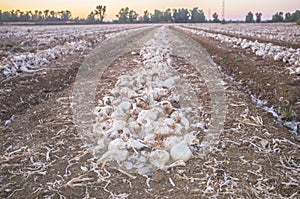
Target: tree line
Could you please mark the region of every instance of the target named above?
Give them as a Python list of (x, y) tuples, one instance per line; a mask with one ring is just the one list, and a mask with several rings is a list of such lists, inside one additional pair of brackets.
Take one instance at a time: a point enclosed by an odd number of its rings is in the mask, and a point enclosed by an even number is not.
[(202, 23), (207, 21), (205, 16), (203, 10), (196, 7), (191, 10), (185, 9), (186, 8), (176, 9), (172, 9), (174, 10), (169, 9), (162, 11), (155, 9), (153, 13), (151, 13), (147, 10), (142, 13), (144, 14), (140, 16), (137, 12), (126, 7), (127, 8), (122, 8), (117, 15), (116, 14), (117, 20), (114, 22), (125, 23), (189, 23), (187, 22), (196, 23)]
[[(185, 8), (175, 9), (168, 9), (164, 11), (156, 9), (151, 14), (147, 9), (140, 15), (135, 11), (127, 7), (121, 9), (116, 16), (118, 18), (111, 22), (113, 23), (198, 23), (211, 22), (216, 23), (223, 22), (219, 19), (219, 15), (216, 12), (212, 14), (212, 19), (207, 19), (205, 15), (203, 10), (196, 7), (190, 10)], [(62, 11), (44, 10), (26, 11), (16, 10), (6, 11), (2, 12), (0, 9), (0, 22), (27, 22), (54, 23), (61, 22), (88, 23), (92, 24), (95, 23), (112, 23), (110, 22), (106, 22), (104, 21), (106, 13), (106, 6), (102, 5), (97, 5), (95, 10), (91, 11), (86, 18), (72, 18), (72, 13), (68, 10)], [(296, 22), (300, 24), (300, 10), (297, 10), (293, 13), (288, 13), (278, 12), (273, 15), (271, 20), (267, 20), (266, 22)], [(245, 20), (246, 23), (261, 23), (263, 14), (258, 12), (254, 14), (251, 11), (247, 13)]]
[[(283, 12), (278, 12), (273, 15), (271, 20), (267, 20), (266, 22), (275, 22), (273, 23), (280, 22), (295, 22), (300, 23), (300, 10), (297, 10), (293, 13), (288, 12), (284, 14)], [(255, 18), (254, 20), (254, 15), (251, 11), (246, 15), (245, 22), (248, 23), (258, 23), (262, 22), (262, 13), (255, 13)]]
[(22, 11), (18, 9), (16, 10), (6, 11), (2, 12), (0, 9), (0, 21), (3, 22), (51, 22), (64, 21), (68, 21), (72, 20), (71, 15), (72, 17), (71, 11), (67, 10), (63, 11), (44, 10), (44, 11), (39, 10), (31, 11)]

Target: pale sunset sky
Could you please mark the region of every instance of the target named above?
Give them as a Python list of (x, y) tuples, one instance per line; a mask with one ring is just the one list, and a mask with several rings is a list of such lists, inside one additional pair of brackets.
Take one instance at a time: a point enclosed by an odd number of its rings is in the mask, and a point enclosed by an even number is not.
[[(220, 19), (222, 14), (222, 0), (153, 0), (149, 1), (135, 0), (78, 0), (71, 0), (0, 0), (0, 10), (5, 11), (19, 9), (23, 11), (32, 10), (46, 10), (46, 9), (58, 11), (69, 9), (72, 13), (72, 17), (77, 17), (77, 16), (86, 18), (89, 13), (95, 9), (96, 5), (106, 5), (107, 7), (106, 20), (116, 19), (115, 16), (121, 8), (128, 7), (133, 10), (135, 10), (138, 14), (142, 15), (143, 11), (147, 10), (152, 13), (155, 8), (164, 11), (168, 8), (185, 8), (192, 9), (194, 6), (204, 10), (206, 18), (208, 15), (210, 9), (210, 19), (213, 13), (217, 12)], [(272, 15), (279, 11), (285, 12), (293, 12), (300, 8), (300, 0), (225, 0), (225, 16), (226, 20), (232, 19), (235, 20), (239, 19), (244, 20), (247, 13), (250, 11), (254, 13), (259, 12), (263, 13), (262, 20), (271, 19)]]

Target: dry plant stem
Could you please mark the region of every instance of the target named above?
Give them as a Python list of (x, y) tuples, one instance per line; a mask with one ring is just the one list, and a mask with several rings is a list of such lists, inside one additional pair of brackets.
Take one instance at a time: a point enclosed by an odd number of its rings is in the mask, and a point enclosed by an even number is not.
[(132, 179), (136, 179), (136, 176), (134, 176), (123, 170), (119, 168), (113, 168), (123, 174)]
[(65, 186), (67, 187), (74, 188), (80, 186), (85, 186), (84, 182), (88, 181), (92, 181), (95, 179), (93, 178), (83, 178), (83, 176), (78, 176), (80, 177), (73, 178), (69, 181), (67, 182)]

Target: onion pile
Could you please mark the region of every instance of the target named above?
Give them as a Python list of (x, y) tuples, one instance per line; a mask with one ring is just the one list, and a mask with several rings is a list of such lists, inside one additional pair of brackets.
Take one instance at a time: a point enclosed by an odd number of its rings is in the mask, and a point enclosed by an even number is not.
[(286, 23), (275, 23), (247, 24), (249, 23), (243, 24), (235, 24), (237, 23), (229, 24), (209, 24), (201, 24), (201, 26), (194, 24), (187, 25), (188, 27), (199, 28), (205, 31), (212, 31), (217, 33), (226, 34), (232, 34), (238, 36), (244, 36), (274, 41), (291, 43), (294, 44), (300, 44), (300, 33), (299, 28), (296, 24)]
[(212, 33), (206, 32), (202, 30), (197, 30), (181, 27), (180, 28), (186, 31), (189, 31), (194, 34), (200, 35), (206, 37), (212, 38), (221, 42), (229, 44), (235, 48), (250, 49), (255, 55), (260, 56), (264, 58), (269, 57), (275, 60), (276, 61), (282, 61), (286, 63), (288, 63), (293, 67), (289, 67), (290, 73), (291, 74), (300, 74), (300, 49), (289, 48), (271, 44), (273, 43), (261, 43), (257, 41), (249, 41), (249, 40), (236, 37), (232, 37), (221, 34)]
[(187, 111), (179, 105), (181, 97), (180, 93), (176, 92), (176, 84), (180, 83), (180, 77), (173, 72), (171, 66), (172, 61), (170, 57), (168, 46), (164, 41), (165, 34), (161, 30), (155, 37), (161, 39), (150, 39), (140, 53), (143, 58), (140, 68), (135, 69), (120, 77), (115, 86), (111, 91), (111, 95), (103, 97), (96, 109), (97, 121), (93, 128), (93, 136), (97, 138), (97, 145), (92, 148), (93, 153), (100, 154), (99, 164), (104, 164), (107, 162), (115, 162), (127, 170), (132, 170), (144, 175), (156, 169), (161, 169), (165, 168), (176, 161), (188, 161), (192, 156), (191, 145), (198, 143), (189, 121), (185, 115)]
[(141, 27), (143, 26), (132, 26), (128, 27), (124, 26), (106, 26), (102, 25), (103, 26), (28, 26), (24, 27), (8, 26), (4, 26), (0, 33), (0, 38), (8, 40), (15, 39), (22, 39), (22, 41), (18, 47), (20, 52), (14, 52), (7, 49), (0, 49), (0, 54), (6, 55), (0, 58), (0, 76), (14, 76), (23, 73), (33, 73), (44, 69), (52, 62), (57, 61), (57, 59), (67, 56), (80, 55), (84, 55), (105, 39), (113, 37), (117, 34), (125, 33), (132, 29)]

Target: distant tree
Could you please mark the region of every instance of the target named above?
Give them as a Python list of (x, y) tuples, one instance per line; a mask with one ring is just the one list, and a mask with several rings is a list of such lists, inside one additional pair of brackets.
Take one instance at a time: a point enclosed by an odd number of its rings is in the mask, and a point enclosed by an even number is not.
[(219, 17), (217, 13), (216, 12), (212, 15), (213, 18), (213, 22), (216, 23), (220, 22), (219, 18), (217, 17)]
[(14, 21), (18, 21), (20, 16), (20, 12), (21, 12), (18, 8), (15, 12), (14, 19)]
[(70, 20), (72, 15), (71, 12), (72, 11), (66, 10), (66, 17), (64, 17), (68, 20)]
[(254, 16), (252, 12), (248, 12), (247, 16), (246, 14), (246, 18), (245, 22), (248, 23), (254, 23)]
[(61, 20), (62, 18), (62, 13), (63, 15), (64, 11), (58, 11), (57, 14), (58, 19)]
[(50, 12), (49, 20), (54, 21), (56, 20), (56, 12), (52, 10)]
[(295, 22), (299, 20), (300, 18), (300, 10), (296, 10), (295, 12), (291, 14), (291, 20), (289, 21), (294, 22)]
[(95, 16), (98, 16), (98, 20), (102, 23), (105, 17), (106, 10), (106, 6), (101, 5), (97, 5), (99, 6), (96, 6), (96, 9), (94, 13), (95, 13)]
[(49, 10), (45, 10), (43, 11), (44, 13), (44, 20), (48, 20), (49, 14)]
[(8, 19), (10, 21), (15, 21), (17, 17), (14, 10), (11, 10), (9, 14)]
[[(24, 12), (23, 11), (19, 11), (17, 15), (17, 21), (20, 21), (20, 19), (24, 20)], [(18, 11), (18, 10), (17, 9), (17, 11)]]
[(171, 9), (169, 7), (163, 14), (163, 22), (171, 23), (173, 21)]
[(157, 23), (164, 22), (164, 13), (162, 11), (158, 10), (155, 9), (153, 14), (151, 16), (151, 22), (153, 23)]
[(90, 23), (95, 23), (95, 15), (93, 11), (91, 11), (89, 15), (87, 17), (87, 22)]
[(34, 13), (33, 11), (31, 17), (32, 21), (37, 21), (38, 11), (39, 10), (35, 10)]
[(44, 20), (43, 16), (43, 12), (41, 11), (39, 11), (38, 14), (39, 18), (38, 16), (39, 21), (40, 21)]
[(196, 7), (192, 9), (191, 12), (191, 22), (194, 23), (201, 23), (205, 22), (205, 16), (203, 10), (199, 10), (198, 7)]
[(132, 23), (137, 22), (138, 15), (136, 11), (132, 10), (130, 10), (129, 13), (129, 22)]
[(145, 23), (149, 23), (150, 21), (150, 14), (148, 10), (144, 11), (144, 13), (141, 19), (142, 22)]
[(64, 11), (62, 11), (61, 16), (61, 20), (64, 21), (69, 21), (71, 18), (71, 12), (68, 10)]
[(272, 16), (272, 21), (275, 22), (283, 22), (284, 18), (283, 17), (283, 12), (277, 12), (276, 14)]
[(14, 10), (12, 10), (9, 12), (8, 19), (10, 21), (14, 20), (13, 19), (14, 14)]
[(5, 22), (11, 21), (11, 13), (7, 11), (5, 11), (4, 13), (3, 11), (2, 17), (2, 21)]
[(190, 15), (189, 11), (187, 10), (189, 9), (180, 8), (182, 9), (177, 9), (179, 10), (175, 9), (173, 10), (173, 14), (174, 22), (177, 23), (187, 23), (189, 19)]
[(52, 10), (50, 12), (50, 17), (53, 18), (55, 17), (56, 12)]
[(291, 18), (291, 13), (287, 12), (285, 15), (285, 19), (283, 19), (287, 22), (290, 22)]
[(26, 11), (26, 17), (28, 21), (32, 21), (32, 11)]
[(127, 6), (126, 8), (122, 8), (116, 16), (118, 18), (118, 22), (121, 23), (128, 23), (129, 21), (129, 9)]
[(24, 18), (25, 21), (30, 21), (31, 19), (31, 11), (25, 11)]
[(256, 15), (256, 23), (261, 23), (262, 19), (261, 20), (262, 16), (262, 13), (258, 13), (254, 14)]
[(29, 11), (20, 11), (20, 14), (18, 22), (19, 21), (24, 21), (22, 22), (29, 21), (30, 21), (30, 18)]

